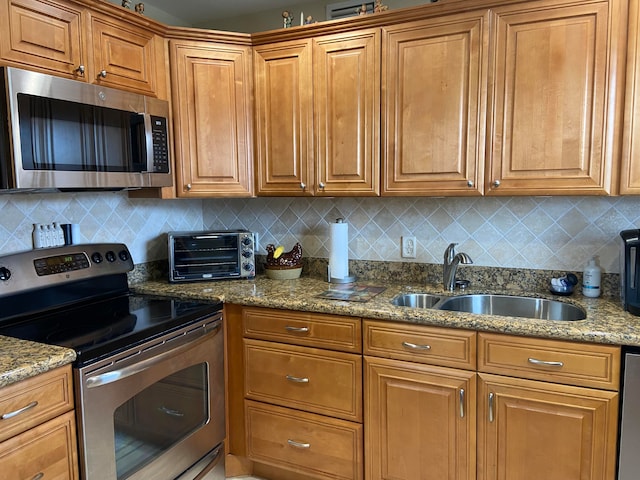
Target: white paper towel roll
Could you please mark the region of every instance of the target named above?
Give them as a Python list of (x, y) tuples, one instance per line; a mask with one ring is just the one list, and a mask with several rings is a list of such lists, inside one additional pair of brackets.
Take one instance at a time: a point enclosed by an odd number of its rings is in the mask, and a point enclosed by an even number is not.
[(331, 278), (339, 279), (343, 279), (349, 276), (348, 255), (348, 223), (343, 223), (340, 218), (336, 223), (330, 224), (329, 261), (330, 274)]

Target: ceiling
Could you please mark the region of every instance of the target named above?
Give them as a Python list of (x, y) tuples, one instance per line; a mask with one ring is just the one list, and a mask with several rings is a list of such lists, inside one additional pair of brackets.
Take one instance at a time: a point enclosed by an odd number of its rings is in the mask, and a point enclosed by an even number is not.
[(227, 18), (279, 8), (291, 7), (292, 3), (297, 4), (316, 3), (318, 0), (296, 0), (293, 2), (290, 0), (223, 0), (144, 0), (145, 6), (152, 6), (174, 17), (184, 20), (186, 24), (200, 24), (207, 20)]

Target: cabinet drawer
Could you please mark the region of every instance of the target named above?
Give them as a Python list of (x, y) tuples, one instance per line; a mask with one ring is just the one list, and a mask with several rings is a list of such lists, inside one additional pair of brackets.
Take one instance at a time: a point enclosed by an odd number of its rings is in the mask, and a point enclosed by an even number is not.
[(246, 400), (245, 405), (247, 452), (249, 459), (289, 469), (318, 478), (337, 479), (363, 479), (363, 426), (359, 424), (322, 416), (259, 403)]
[(243, 313), (243, 332), (246, 337), (275, 341), (285, 343), (349, 352), (358, 353), (362, 352), (361, 329), (361, 319), (352, 317), (309, 313), (259, 308), (244, 308)]
[(619, 390), (620, 360), (620, 347), (607, 345), (589, 344), (501, 335), (497, 334), (480, 333), (478, 344), (478, 371), (573, 385), (615, 390)]
[(476, 369), (476, 333), (471, 331), (386, 322), (366, 321), (364, 323), (364, 354), (368, 355), (466, 369)]
[(245, 395), (252, 399), (317, 413), (329, 415), (349, 420), (362, 421), (362, 359), (361, 355), (325, 351), (311, 348), (269, 343), (245, 338), (244, 343), (245, 367)]
[(73, 409), (73, 394), (71, 372), (71, 365), (56, 369), (16, 383), (0, 389), (0, 415), (8, 415), (14, 412), (21, 412), (13, 416), (3, 419), (0, 423), (0, 441), (5, 440), (68, 411)]
[(0, 443), (0, 465), (2, 465), (2, 478), (13, 479), (33, 479), (38, 478), (49, 479), (72, 480), (78, 480), (76, 444), (76, 430), (73, 410), (8, 440)]

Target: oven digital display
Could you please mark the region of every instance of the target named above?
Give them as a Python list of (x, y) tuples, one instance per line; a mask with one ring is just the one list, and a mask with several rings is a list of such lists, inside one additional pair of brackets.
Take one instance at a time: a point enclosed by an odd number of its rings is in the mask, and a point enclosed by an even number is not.
[(88, 259), (84, 253), (73, 253), (75, 254), (60, 255), (42, 258), (34, 260), (34, 266), (38, 276), (42, 276), (89, 268), (90, 265)]

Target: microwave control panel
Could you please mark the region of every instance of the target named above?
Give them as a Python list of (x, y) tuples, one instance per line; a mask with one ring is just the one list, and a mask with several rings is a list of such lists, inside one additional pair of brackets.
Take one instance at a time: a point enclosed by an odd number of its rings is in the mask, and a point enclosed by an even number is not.
[(151, 116), (153, 147), (153, 165), (154, 173), (169, 173), (169, 155), (167, 121), (167, 118), (156, 116)]

